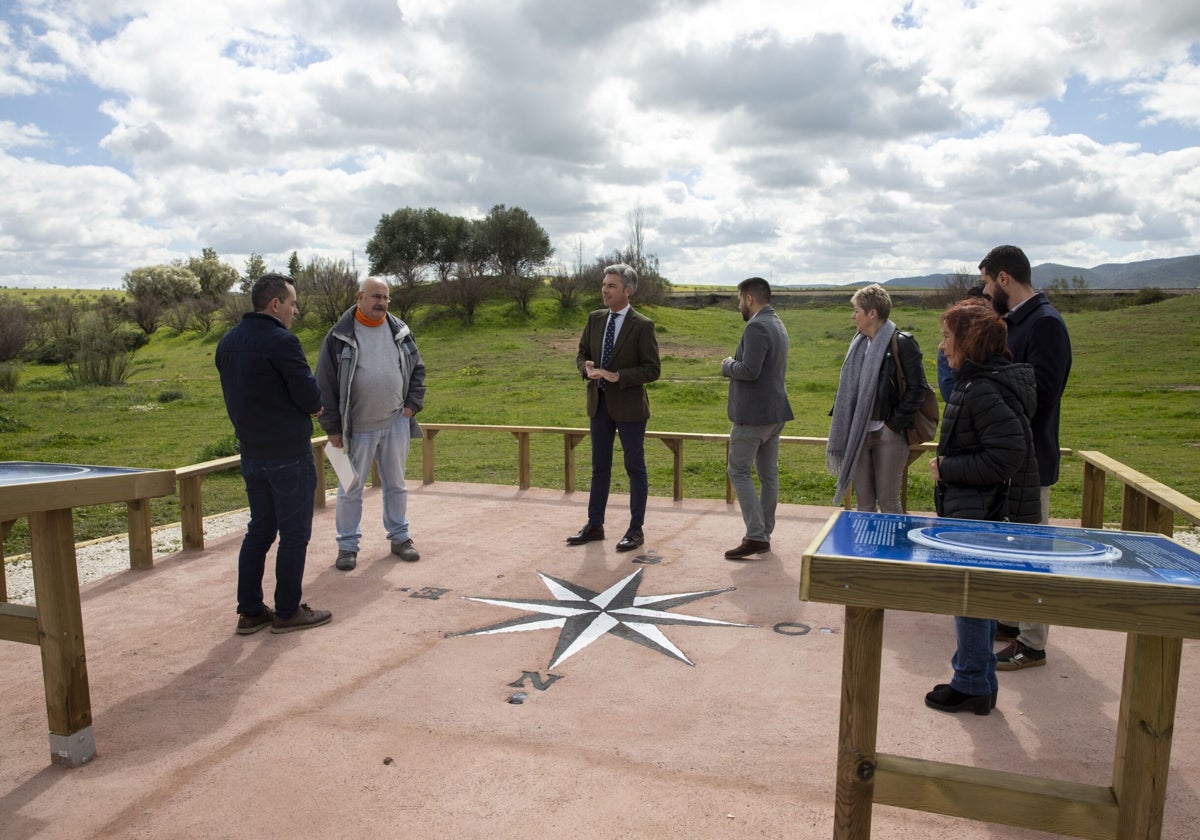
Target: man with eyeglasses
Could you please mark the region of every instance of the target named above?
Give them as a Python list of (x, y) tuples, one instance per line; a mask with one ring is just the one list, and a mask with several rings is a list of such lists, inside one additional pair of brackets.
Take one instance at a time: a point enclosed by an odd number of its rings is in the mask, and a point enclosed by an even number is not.
[(339, 480), (335, 516), (338, 551), (335, 567), (346, 572), (356, 567), (361, 537), (362, 491), (374, 462), (382, 485), (383, 520), (392, 553), (405, 562), (415, 562), (421, 558), (412, 540), (407, 512), (406, 465), (411, 439), (422, 436), (415, 415), (423, 408), (425, 369), (409, 326), (388, 312), (389, 296), (387, 283), (373, 276), (361, 280), (356, 302), (324, 336), (315, 371), (326, 409), (319, 419), (332, 447), (343, 449), (356, 475), (350, 486)]

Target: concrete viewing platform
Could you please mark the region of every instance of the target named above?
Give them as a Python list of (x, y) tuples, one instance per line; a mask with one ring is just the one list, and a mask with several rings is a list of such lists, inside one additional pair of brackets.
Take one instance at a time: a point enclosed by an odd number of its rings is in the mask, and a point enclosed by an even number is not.
[[(336, 571), (333, 503), (315, 513), (303, 600), (334, 615), (330, 625), (296, 633), (237, 636), (234, 595), (240, 532), (208, 538), (206, 549), (157, 556), (151, 569), (127, 570), (83, 587), (82, 604), (96, 756), (78, 769), (50, 764), (41, 665), (37, 646), (0, 642), (0, 840), (68, 838), (590, 838), (827, 838), (832, 837), (844, 624), (843, 607), (798, 600), (801, 558), (834, 508), (781, 505), (771, 554), (741, 563), (722, 558), (744, 533), (738, 507), (719, 500), (650, 499), (643, 550), (621, 555), (613, 549), (625, 527), (627, 496), (610, 499), (607, 541), (569, 548), (563, 541), (586, 520), (586, 493), (471, 484), (410, 482), (409, 513), (421, 561), (407, 564), (392, 556), (380, 522), (379, 490), (364, 494), (363, 541), (356, 571)], [(1125, 634), (1065, 627), (1052, 629), (1046, 666), (1000, 674), (999, 704), (989, 716), (940, 713), (923, 706), (924, 692), (949, 678), (955, 636), (949, 616), (886, 612), (877, 749), (886, 752), (1092, 785), (1111, 784)], [(1200, 643), (1185, 639), (1162, 838), (1200, 838), (1200, 718), (1189, 702), (1200, 694)], [(875, 805), (872, 837), (893, 840), (1031, 840), (1055, 835)], [(561, 604), (580, 595), (629, 608), (586, 621)]]

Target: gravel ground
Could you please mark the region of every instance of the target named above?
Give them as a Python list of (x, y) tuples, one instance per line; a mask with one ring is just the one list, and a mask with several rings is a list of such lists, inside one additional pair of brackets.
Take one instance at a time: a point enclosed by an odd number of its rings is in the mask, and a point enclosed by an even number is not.
[[(126, 534), (77, 545), (76, 551), (81, 585), (95, 581), (129, 568), (128, 541)], [(34, 594), (31, 564), (29, 555), (21, 555), (6, 561), (6, 570), (9, 601), (13, 603), (34, 604)], [(244, 529), (249, 517), (248, 509), (228, 514), (210, 517), (205, 520), (205, 534), (207, 538), (213, 538)], [(153, 530), (152, 541), (156, 557), (174, 553), (182, 548), (181, 526), (177, 524)], [(1193, 529), (1176, 529), (1175, 539), (1200, 553), (1200, 531)]]
[[(80, 585), (83, 585), (129, 569), (128, 534), (77, 544), (76, 551)], [(7, 559), (5, 568), (9, 601), (13, 603), (34, 604), (34, 591), (31, 559), (27, 554)], [(214, 538), (236, 531), (244, 530), (249, 518), (248, 509), (227, 514), (205, 518), (204, 524), (205, 538)], [(152, 544), (155, 557), (166, 556), (182, 549), (181, 526), (177, 523), (152, 530)]]

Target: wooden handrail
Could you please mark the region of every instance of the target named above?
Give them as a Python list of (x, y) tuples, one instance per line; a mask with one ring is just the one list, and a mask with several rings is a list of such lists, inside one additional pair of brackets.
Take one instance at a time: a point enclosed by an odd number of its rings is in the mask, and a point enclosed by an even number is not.
[[(240, 466), (240, 455), (232, 455), (178, 468), (175, 472), (179, 492), (182, 541), (184, 549), (204, 549), (202, 490), (204, 478), (211, 473)], [(314, 506), (320, 508), (325, 506), (325, 474), (326, 466), (324, 450), (328, 440), (327, 436), (312, 439), (312, 446), (317, 475), (317, 481), (314, 496)]]
[[(436, 460), (435, 438), (440, 431), (508, 432), (518, 440), (518, 487), (524, 490), (531, 486), (530, 436), (536, 434), (562, 435), (564, 442), (564, 492), (575, 492), (577, 475), (575, 453), (576, 446), (591, 433), (587, 428), (566, 427), (427, 423), (422, 425), (424, 436), (422, 447), (423, 465), (423, 484), (431, 484), (435, 482)], [(707, 433), (646, 430), (645, 438), (661, 440), (673, 453), (673, 500), (683, 500), (683, 457), (685, 441), (724, 443), (727, 463), (729, 433)], [(793, 436), (781, 436), (780, 444), (825, 446), (828, 440), (823, 437)], [(725, 496), (727, 504), (732, 504), (735, 498), (733, 485), (726, 476)], [(926, 443), (914, 448), (930, 451), (936, 450), (936, 443)], [(903, 486), (907, 486), (907, 469)]]
[(1084, 461), (1081, 525), (1086, 528), (1102, 528), (1106, 476), (1111, 475), (1119, 480), (1123, 487), (1120, 529), (1132, 531), (1155, 532), (1170, 536), (1174, 534), (1174, 515), (1178, 514), (1194, 524), (1200, 524), (1200, 503), (1098, 451), (1078, 451), (1077, 455)]

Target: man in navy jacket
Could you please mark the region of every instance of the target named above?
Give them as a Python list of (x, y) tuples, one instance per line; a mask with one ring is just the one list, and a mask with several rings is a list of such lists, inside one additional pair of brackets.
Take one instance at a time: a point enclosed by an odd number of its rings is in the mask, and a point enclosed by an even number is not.
[[(1070, 339), (1063, 319), (1044, 293), (1033, 289), (1031, 266), (1024, 252), (1016, 246), (1002, 245), (992, 249), (979, 266), (986, 296), (1008, 323), (1008, 345), (1016, 363), (1030, 363), (1034, 367), (1037, 403), (1031, 426), (1041, 489), (1041, 523), (1049, 522), (1049, 488), (1058, 481), (1060, 458), (1059, 433), (1061, 400), (1071, 368), (1072, 356)], [(1021, 621), (1014, 633), (1012, 624), (1001, 623), (997, 638), (1011, 638), (1011, 643), (997, 654), (997, 670), (1014, 670), (1044, 665), (1048, 625)]]
[[(238, 565), (238, 634), (248, 635), (269, 626), (275, 634), (328, 624), (331, 612), (311, 609), (301, 602), (302, 582), (313, 514), (316, 476), (311, 444), (312, 416), (321, 412), (321, 395), (298, 338), (289, 330), (298, 312), (296, 291), (289, 277), (271, 273), (256, 280), (251, 293), (253, 309), (219, 341), (215, 356), (227, 411), (240, 444), (241, 466), (251, 513), (240, 551)], [(262, 587), (267, 553), (277, 536), (275, 611), (265, 606)]]

